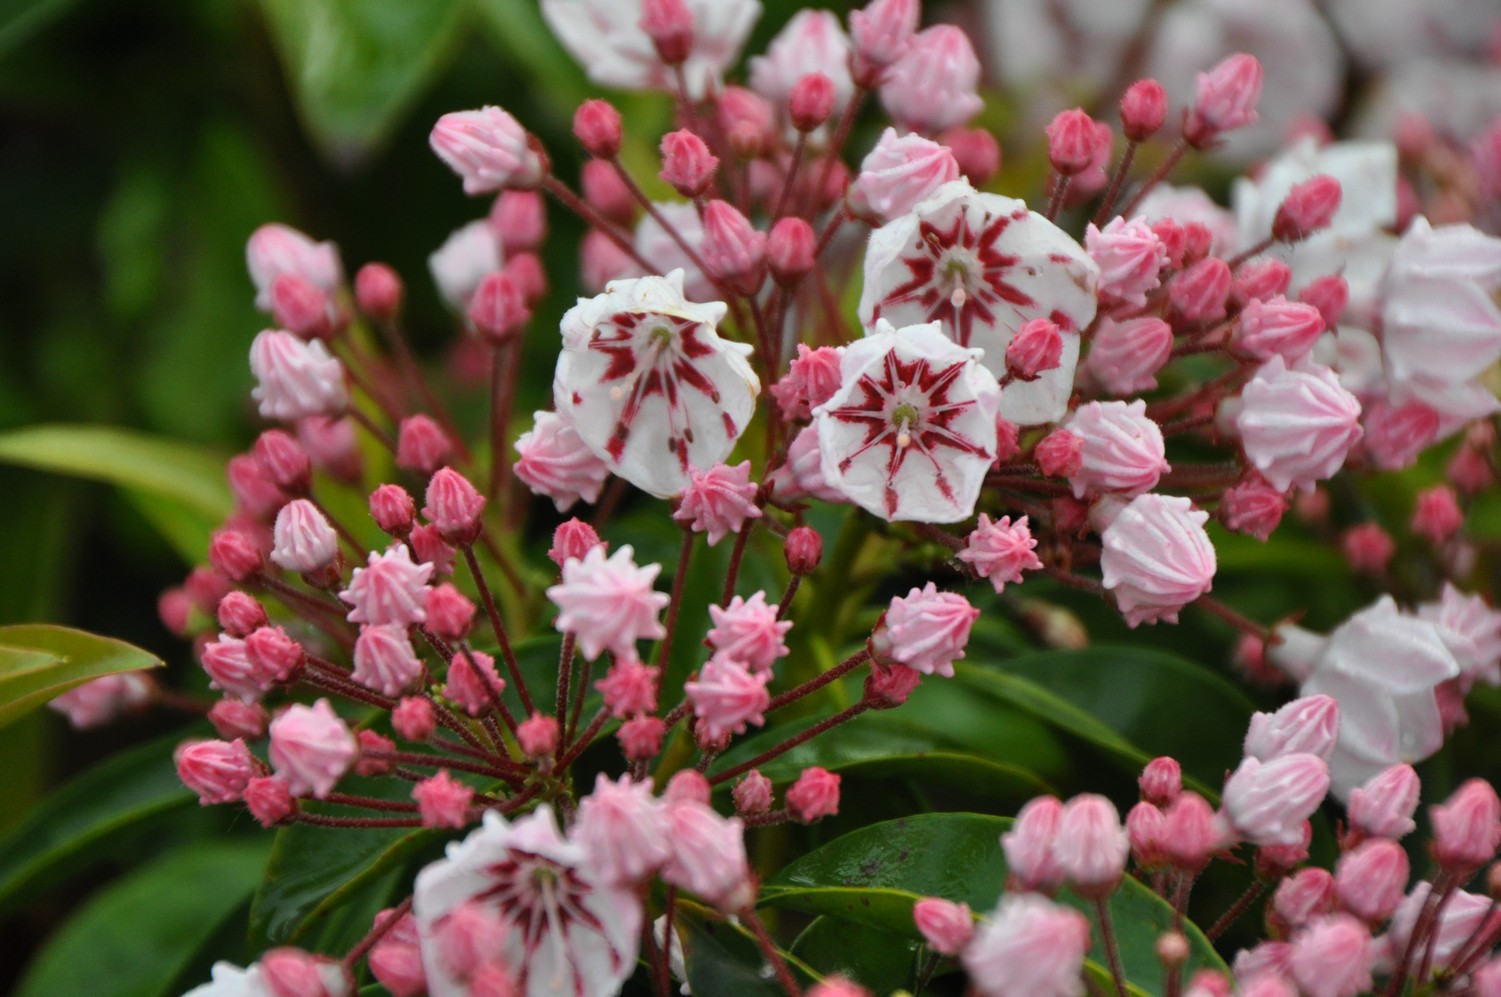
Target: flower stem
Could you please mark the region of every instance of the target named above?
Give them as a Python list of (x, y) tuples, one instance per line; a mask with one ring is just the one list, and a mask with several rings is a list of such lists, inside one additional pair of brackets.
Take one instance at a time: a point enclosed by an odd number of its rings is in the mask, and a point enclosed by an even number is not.
[(1107, 898), (1101, 897), (1094, 900), (1095, 909), (1101, 930), (1102, 939), (1105, 946), (1112, 977), (1118, 997), (1126, 997), (1127, 989), (1124, 970), (1109, 908)]
[(717, 785), (746, 772), (856, 717), (870, 709), (870, 700), (863, 699), (848, 708), (789, 738), (785, 741), (740, 764), (711, 777), (709, 781), (711, 785)]
[(1206, 933), (1206, 937), (1212, 942), (1217, 940), (1241, 916), (1245, 913), (1260, 895), (1263, 889), (1263, 885), (1259, 880), (1255, 880), (1250, 885), (1213, 924)]
[(789, 997), (802, 997), (802, 991), (785, 960), (767, 932), (765, 927), (752, 907), (747, 906), (740, 914), (742, 922), (749, 926), (759, 946), (774, 969), (779, 982)]
[(465, 559), (475, 583), (493, 631), (524, 710), (529, 715), (536, 710), (524, 680), (494, 599), (478, 563), (472, 545), (465, 544), (462, 549)]

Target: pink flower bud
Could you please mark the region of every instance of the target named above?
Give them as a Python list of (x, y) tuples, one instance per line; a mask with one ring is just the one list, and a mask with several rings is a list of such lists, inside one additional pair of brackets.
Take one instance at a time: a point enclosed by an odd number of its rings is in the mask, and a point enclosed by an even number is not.
[(1273, 895), (1268, 912), (1269, 921), (1280, 934), (1288, 935), (1312, 921), (1333, 912), (1335, 908), (1337, 888), (1334, 876), (1322, 868), (1310, 867), (1299, 870), (1281, 881)]
[[(575, 113), (573, 120), (573, 133), (590, 156), (603, 160), (613, 160), (618, 154), (622, 145), (623, 135), (621, 116), (613, 106), (604, 100), (592, 99), (583, 102)], [(610, 175), (615, 176), (615, 170), (609, 169)]]
[(1400, 764), (1386, 769), (1351, 792), (1347, 810), (1348, 818), (1352, 827), (1368, 835), (1396, 840), (1413, 831), (1417, 825), (1412, 818), (1419, 800), (1420, 783), (1417, 774), (1410, 765)]
[(816, 238), (811, 225), (803, 219), (795, 217), (783, 217), (772, 226), (767, 243), (766, 257), (773, 278), (781, 287), (792, 287), (816, 266), (814, 254)]
[(265, 688), (277, 683), (286, 683), (295, 679), (303, 663), (304, 651), (300, 644), (287, 635), (281, 627), (263, 626), (245, 637), (245, 654), (250, 665), (260, 675)]
[(1131, 402), (1091, 402), (1079, 407), (1067, 421), (1066, 429), (1082, 441), (1080, 468), (1068, 478), (1076, 498), (1111, 492), (1134, 495), (1154, 488), (1162, 473), (1170, 469), (1164, 457), (1164, 442), (1159, 426), (1145, 415), (1145, 402), (1138, 399)]
[(410, 688), (422, 674), (422, 664), (417, 657), (404, 627), (392, 625), (363, 626), (353, 651), (354, 668), (351, 677), (361, 685), (388, 696), (395, 696)]
[(212, 616), (216, 613), (218, 604), (232, 589), (232, 584), (223, 574), (210, 567), (201, 566), (191, 571), (184, 583), (184, 592), (194, 607), (205, 615)]
[(263, 417), (283, 421), (292, 421), (315, 415), (334, 415), (342, 413), (348, 402), (342, 363), (329, 354), (321, 342), (304, 342), (291, 333), (278, 330), (266, 330), (257, 335), (250, 349), (250, 365), (259, 385), (251, 392)]
[(1223, 318), (1231, 284), (1231, 272), (1227, 263), (1217, 257), (1206, 257), (1179, 273), (1169, 286), (1168, 297), (1173, 312), (1184, 321), (1193, 322), (1214, 321)]
[(337, 997), (350, 992), (353, 988), (345, 972), (336, 964), (326, 958), (313, 956), (299, 949), (284, 947), (265, 952), (258, 962), (261, 980), (267, 997)]
[(1071, 477), (1078, 474), (1082, 465), (1084, 441), (1069, 431), (1060, 429), (1054, 431), (1040, 441), (1035, 447), (1034, 456), (1040, 469), (1044, 475), (1056, 477)]
[(812, 823), (825, 817), (836, 815), (838, 811), (841, 776), (816, 766), (805, 769), (794, 784), (786, 792), (787, 807), (794, 819), (803, 823)]
[(594, 684), (601, 693), (606, 707), (614, 717), (621, 718), (655, 711), (657, 707), (657, 681), (659, 669), (647, 666), (638, 660), (622, 657), (614, 661), (605, 677)]
[(450, 776), (446, 770), (442, 770), (432, 777), (420, 781), (413, 787), (412, 797), (417, 803), (424, 828), (461, 828), (469, 823), (469, 810), (475, 793), (472, 789)]
[(789, 569), (796, 576), (804, 577), (813, 573), (821, 561), (823, 544), (821, 536), (811, 527), (799, 526), (789, 532), (784, 547), (784, 556)]
[(1340, 913), (1319, 919), (1307, 926), (1294, 940), (1291, 958), (1292, 975), (1304, 993), (1314, 997), (1349, 997), (1368, 992), (1373, 984), (1371, 972), (1373, 940), (1368, 929), (1354, 918)]
[(324, 698), (310, 707), (300, 704), (292, 705), (271, 723), (269, 759), (277, 774), (286, 780), (290, 792), (297, 797), (311, 793), (319, 798), (326, 797), (340, 778), (351, 768), (358, 754), (356, 739)]
[(956, 160), (960, 174), (978, 188), (986, 184), (1001, 170), (1001, 149), (995, 137), (989, 132), (981, 128), (952, 128), (943, 132), (940, 138), (941, 143), (947, 147)]
[(269, 480), (286, 493), (296, 495), (305, 493), (310, 486), (312, 471), (311, 459), (305, 450), (293, 436), (281, 430), (264, 431), (257, 439), (252, 451), (254, 459)]
[(268, 617), (264, 608), (254, 597), (242, 592), (234, 591), (227, 594), (220, 600), (217, 611), (217, 619), (222, 629), (231, 637), (242, 638), (268, 623)]
[[(188, 636), (194, 606), (185, 590), (179, 587), (165, 589), (159, 594), (157, 604), (157, 615), (164, 628), (178, 636)], [(221, 620), (220, 627), (226, 629), (225, 624)]]
[(677, 510), (673, 514), (673, 519), (697, 532), (706, 532), (709, 545), (714, 546), (729, 533), (739, 533), (747, 521), (761, 517), (761, 510), (754, 504), (757, 486), (749, 480), (750, 461), (731, 467), (721, 463), (705, 471), (689, 466), (689, 482), (682, 492)]
[(1469, 779), (1443, 803), (1428, 807), (1433, 831), (1433, 854), (1440, 865), (1450, 871), (1471, 872), (1493, 859), (1501, 842), (1501, 801), (1490, 784), (1480, 779)]
[(1222, 133), (1238, 129), (1258, 121), (1256, 106), (1261, 96), (1263, 73), (1261, 65), (1255, 57), (1241, 53), (1228, 57), (1207, 73), (1199, 73), (1196, 85), (1196, 103), (1185, 119), (1183, 137), (1194, 148), (1203, 149), (1214, 143)]
[(1143, 622), (1176, 621), (1179, 609), (1211, 590), (1216, 564), (1214, 549), (1203, 527), (1208, 514), (1194, 509), (1187, 498), (1145, 494), (1133, 499), (1102, 534), (1103, 552), (1101, 562), (1105, 587), (1114, 592), (1118, 607), (1133, 628)]
[(1345, 909), (1369, 924), (1379, 925), (1389, 918), (1404, 898), (1409, 874), (1409, 862), (1405, 850), (1393, 840), (1373, 837), (1342, 855), (1337, 864), (1335, 874), (1340, 904)]
[(1066, 177), (1081, 173), (1091, 165), (1095, 155), (1096, 134), (1094, 121), (1081, 107), (1058, 113), (1046, 128), (1049, 161), (1055, 171)]
[(1311, 695), (1292, 701), (1273, 713), (1257, 713), (1252, 716), (1244, 745), (1244, 755), (1266, 761), (1289, 754), (1300, 753), (1312, 754), (1327, 761), (1335, 746), (1339, 732), (1339, 705), (1331, 696)]
[(430, 701), (420, 697), (402, 698), (392, 712), (392, 725), (397, 734), (406, 740), (419, 743), (426, 741), (436, 727), (436, 714)]
[(1163, 756), (1154, 759), (1145, 766), (1138, 782), (1143, 800), (1159, 807), (1166, 807), (1172, 804), (1182, 791), (1181, 765), (1173, 757)]
[(805, 133), (812, 132), (827, 122), (834, 110), (837, 95), (834, 82), (822, 72), (809, 72), (800, 77), (791, 89), (788, 100), (789, 118), (795, 129)]
[(907, 51), (883, 76), (880, 93), (882, 104), (897, 123), (914, 132), (934, 133), (966, 123), (982, 108), (983, 102), (977, 93), (981, 67), (968, 35), (955, 25), (941, 24), (923, 30), (913, 38)]
[(1229, 529), (1255, 537), (1264, 542), (1278, 526), (1289, 505), (1283, 494), (1255, 474), (1223, 492), (1218, 513), (1220, 519)]
[(1348, 285), (1344, 277), (1336, 274), (1330, 274), (1318, 278), (1308, 284), (1298, 295), (1299, 300), (1318, 309), (1327, 327), (1332, 329), (1336, 327), (1348, 304)]
[(887, 128), (870, 154), (866, 155), (853, 187), (880, 220), (888, 221), (910, 213), (917, 204), (942, 185), (960, 178), (959, 164), (947, 147), (914, 134), (899, 136), (894, 128)]
[(342, 269), (336, 246), (330, 242), (317, 243), (306, 235), (285, 225), (272, 223), (260, 226), (251, 236), (246, 245), (247, 268), (257, 291), (255, 306), (262, 311), (270, 311), (272, 288), (277, 277), (286, 274), (298, 276), (326, 294), (332, 295), (337, 291), (342, 280)]
[(662, 878), (668, 883), (691, 891), (722, 910), (742, 910), (754, 899), (754, 886), (744, 847), (742, 822), (737, 818), (724, 818), (694, 795), (679, 791), (680, 772), (669, 784), (664, 797), (667, 828), (664, 838), (669, 843), (669, 855), (662, 868)]
[(949, 592), (938, 592), (934, 583), (929, 582), (923, 589), (914, 588), (904, 597), (893, 598), (884, 616), (884, 626), (873, 640), (879, 657), (908, 666), (921, 673), (953, 677), (953, 661), (963, 658), (972, 625), (981, 613), (962, 596)]
[(665, 732), (665, 724), (659, 717), (641, 716), (625, 722), (618, 730), (617, 737), (620, 742), (623, 753), (628, 760), (637, 761), (645, 761), (653, 758), (661, 751), (661, 745)]
[(684, 0), (642, 0), (641, 6), (642, 14), (639, 25), (642, 30), (651, 40), (658, 57), (666, 66), (678, 66), (685, 62), (693, 48), (694, 34), (694, 16)]
[(237, 739), (256, 740), (265, 735), (270, 718), (265, 709), (256, 704), (246, 703), (236, 699), (225, 698), (215, 703), (208, 713), (208, 718), (222, 738), (229, 740)]
[(1161, 809), (1149, 802), (1136, 803), (1128, 812), (1125, 823), (1132, 858), (1140, 869), (1157, 871), (1167, 867), (1168, 860), (1164, 845), (1166, 819)]
[(299, 441), (308, 452), (316, 468), (324, 471), (342, 483), (353, 485), (358, 484), (363, 471), (363, 459), (356, 440), (353, 420), (346, 418), (333, 418), (322, 416), (312, 416), (298, 421), (297, 434)]
[(703, 217), (704, 237), (700, 248), (705, 264), (713, 275), (732, 284), (744, 293), (752, 293), (760, 286), (765, 270), (767, 236), (759, 231), (733, 206), (721, 200), (712, 200), (705, 209)]
[(269, 828), (284, 821), (296, 811), (297, 805), (284, 779), (277, 776), (251, 778), (244, 789), (243, 798), (247, 809), (263, 827)]
[(978, 992), (985, 997), (1009, 997), (1024, 994), (1039, 997), (1067, 997), (1081, 992), (1080, 977), (1090, 944), (1089, 920), (1080, 912), (1031, 894), (1007, 895), (976, 931), (974, 937), (962, 952), (962, 962)]
[(1254, 758), (1245, 759), (1225, 783), (1222, 804), (1224, 814), (1230, 825), (1239, 836), (1258, 845), (1294, 845), (1301, 839), (1303, 824), (1322, 801), (1329, 788), (1329, 773), (1326, 763), (1316, 756), (1307, 754), (1289, 754), (1264, 763)]
[(369, 509), (372, 517), (382, 530), (395, 537), (404, 537), (410, 532), (415, 516), (415, 504), (409, 493), (399, 485), (391, 484), (383, 484), (370, 494)]
[(1291, 362), (1305, 356), (1312, 348), (1325, 327), (1321, 313), (1313, 306), (1277, 297), (1267, 301), (1251, 300), (1245, 304), (1235, 329), (1234, 342), (1239, 351), (1258, 360), (1266, 360), (1277, 354)]
[(1156, 373), (1170, 360), (1173, 343), (1172, 328), (1159, 318), (1149, 316), (1117, 321), (1108, 317), (1099, 318), (1084, 365), (1088, 373), (1106, 392), (1117, 395), (1130, 395), (1157, 387)]
[(1099, 294), (1104, 301), (1144, 306), (1148, 292), (1159, 287), (1159, 272), (1168, 265), (1167, 250), (1154, 230), (1144, 219), (1134, 218), (1129, 221), (1116, 216), (1102, 230), (1091, 223), (1086, 230), (1085, 243), (1088, 254), (1100, 266)]
[(419, 414), (404, 418), (399, 425), (396, 458), (397, 466), (424, 475), (431, 475), (450, 458), (453, 448), (450, 438), (435, 420), (425, 415)]
[(462, 640), (471, 630), (476, 612), (476, 605), (449, 582), (430, 588), (425, 597), (424, 607), (427, 615), (427, 626), (438, 637), (452, 641)]
[(430, 135), (430, 144), (436, 154), (462, 178), (465, 194), (476, 195), (508, 188), (528, 189), (536, 186), (542, 178), (544, 166), (530, 147), (526, 131), (511, 115), (497, 107), (486, 106), (478, 110), (448, 113), (442, 116), (434, 126)]
[(769, 671), (777, 659), (788, 653), (788, 647), (781, 642), (792, 625), (790, 621), (778, 621), (778, 606), (766, 604), (765, 593), (759, 591), (746, 600), (739, 596), (732, 597), (728, 607), (710, 606), (708, 610), (715, 626), (706, 635), (706, 643), (720, 655), (742, 662), (753, 671)]
[(483, 530), (482, 513), (488, 502), (468, 480), (451, 468), (443, 467), (434, 474), (428, 485), (423, 513), (437, 528), (444, 540), (456, 546), (466, 546), (473, 543)]
[(1454, 491), (1446, 486), (1440, 485), (1421, 491), (1417, 497), (1410, 527), (1413, 532), (1428, 539), (1434, 546), (1440, 546), (1453, 537), (1463, 525), (1465, 516), (1459, 505)]
[(776, 112), (770, 101), (749, 89), (729, 85), (719, 96), (718, 109), (720, 125), (736, 155), (744, 159), (755, 159), (777, 143)]
[(582, 560), (591, 549), (604, 544), (593, 527), (576, 518), (571, 518), (558, 526), (554, 533), (552, 546), (548, 552), (548, 557), (561, 568), (569, 558)]
[(1341, 203), (1342, 189), (1339, 181), (1327, 175), (1317, 175), (1292, 187), (1279, 207), (1272, 225), (1273, 238), (1286, 242), (1300, 241), (1313, 233), (1330, 225)]
[(839, 372), (840, 355), (838, 350), (830, 347), (809, 348), (803, 344), (798, 344), (797, 355), (790, 365), (788, 373), (770, 388), (784, 417), (788, 421), (809, 419), (812, 410), (827, 401), (840, 388), (841, 380)]
[(1191, 873), (1198, 873), (1207, 865), (1214, 853), (1224, 845), (1223, 836), (1212, 807), (1198, 793), (1184, 792), (1164, 811), (1164, 819), (1161, 832), (1163, 853), (1168, 862), (1178, 868)]
[(1348, 562), (1355, 571), (1373, 574), (1382, 574), (1395, 551), (1395, 543), (1387, 532), (1375, 523), (1362, 523), (1347, 529), (1341, 538), (1341, 550)]
[(1146, 78), (1137, 81), (1127, 88), (1120, 101), (1120, 107), (1123, 132), (1130, 142), (1144, 142), (1160, 129), (1166, 118), (1168, 103), (1166, 93), (1161, 84), (1154, 79)]
[(694, 133), (685, 129), (668, 133), (661, 139), (660, 148), (663, 163), (660, 178), (685, 197), (696, 199), (707, 191), (718, 165), (718, 159), (711, 154), (703, 139)]
[(1106, 896), (1113, 891), (1123, 875), (1129, 848), (1129, 841), (1113, 804), (1101, 795), (1085, 794), (1073, 798), (1063, 808), (1054, 845), (1054, 850), (1060, 870), (1072, 888), (1083, 896), (1095, 898)]
[(251, 663), (243, 640), (221, 635), (216, 642), (203, 644), (199, 653), (202, 666), (211, 679), (211, 686), (248, 703), (258, 701), (273, 683), (269, 675)]
[(269, 521), (291, 496), (277, 484), (262, 464), (251, 454), (242, 454), (231, 458), (226, 465), (226, 476), (235, 501), (236, 509), (255, 519)]
[(1021, 890), (1051, 893), (1063, 884), (1064, 874), (1055, 853), (1055, 846), (1065, 806), (1055, 796), (1036, 797), (1024, 805), (1018, 813), (1010, 831), (1001, 836), (1001, 843), (1012, 878)]
[[(1491, 486), (1495, 480), (1494, 474), (1484, 453), (1476, 448), (1466, 445), (1456, 450), (1445, 470), (1446, 479), (1463, 494), (1473, 497)], [(1369, 441), (1370, 430), (1368, 426), (1367, 431)]]
[(237, 739), (231, 742), (212, 740), (188, 742), (179, 747), (175, 754), (177, 773), (182, 782), (199, 796), (200, 806), (234, 802), (241, 799), (247, 784), (256, 773), (255, 762), (242, 740)]
[(929, 897), (915, 902), (913, 910), (914, 922), (929, 946), (936, 952), (943, 955), (956, 956), (964, 949), (974, 934), (974, 921), (969, 905), (937, 898)]
[(1039, 570), (1044, 566), (1034, 552), (1037, 542), (1032, 536), (1026, 516), (1019, 517), (1014, 524), (1006, 516), (992, 522), (987, 514), (981, 513), (975, 530), (967, 537), (965, 547), (959, 551), (958, 558), (971, 566), (979, 576), (989, 580), (997, 593), (1002, 592), (1007, 584), (1021, 582), (1023, 570)]
[(338, 555), (338, 537), (322, 512), (310, 500), (298, 499), (286, 504), (277, 514), (274, 532), (274, 544), (270, 559), (284, 569), (302, 574), (312, 574), (330, 565)]
[[(634, 226), (640, 205), (614, 165), (601, 160), (591, 160), (584, 163), (581, 172), (581, 191), (587, 203), (607, 219), (623, 226)], [(622, 252), (599, 230), (591, 230), (590, 235), (616, 254)], [(593, 250), (587, 236), (583, 249), (586, 259), (590, 253), (600, 253), (604, 250)], [(634, 266), (634, 262), (627, 258), (623, 265)]]
[(919, 0), (871, 0), (864, 9), (851, 11), (849, 15), (849, 28), (854, 51), (854, 73), (861, 86), (869, 88), (879, 84), (883, 70), (897, 61), (908, 49), (916, 32), (920, 11)]
[(1271, 259), (1262, 259), (1243, 263), (1233, 271), (1231, 302), (1238, 308), (1242, 308), (1251, 301), (1266, 301), (1286, 294), (1291, 281), (1291, 268), (1281, 260)]
[(395, 997), (418, 997), (429, 990), (421, 957), (417, 923), (410, 913), (402, 914), (394, 926), (384, 927), (389, 919), (396, 916), (395, 909), (387, 909), (376, 915), (375, 927), (386, 928), (380, 939), (370, 950), (367, 964), (374, 978)]
[(546, 205), (541, 194), (536, 191), (507, 190), (501, 193), (494, 203), (488, 217), (488, 223), (504, 246), (507, 256), (519, 253), (528, 254), (536, 252), (543, 244), (546, 236)]
[(497, 674), (493, 657), (478, 651), (459, 652), (450, 661), (443, 694), (471, 717), (480, 717), (492, 708), (492, 696), (497, 699), (506, 685)]
[(522, 287), (508, 270), (487, 273), (480, 281), (470, 299), (466, 314), (473, 327), (489, 343), (496, 345), (507, 342), (521, 333), (531, 316)]
[(1024, 381), (1034, 380), (1041, 374), (1057, 368), (1061, 362), (1063, 343), (1061, 334), (1056, 324), (1045, 318), (1029, 320), (1021, 326), (1005, 349), (1005, 357), (1007, 372), (1017, 379)]
[(208, 553), (209, 561), (218, 572), (235, 582), (242, 582), (260, 573), (264, 567), (262, 553), (253, 541), (242, 532), (230, 529), (216, 531), (212, 537)]
[(293, 274), (280, 274), (271, 284), (271, 314), (276, 324), (306, 339), (329, 339), (348, 320), (341, 313), (333, 299), (325, 292), (300, 276)]
[(771, 699), (765, 688), (771, 676), (770, 670), (753, 672), (744, 663), (722, 656), (715, 656), (701, 668), (696, 679), (686, 682), (684, 688), (695, 715), (709, 738), (716, 740), (730, 733), (743, 733), (748, 724), (764, 725), (764, 712)]
[(773, 786), (770, 780), (757, 770), (751, 770), (731, 791), (737, 814), (746, 815), (764, 814), (770, 811), (773, 800)]
[(1247, 458), (1272, 486), (1284, 491), (1296, 484), (1306, 490), (1337, 472), (1360, 435), (1360, 402), (1343, 387), (1331, 369), (1302, 361), (1290, 368), (1279, 354), (1265, 363), (1241, 392), (1243, 406), (1235, 421)]
[(393, 268), (383, 263), (370, 263), (360, 268), (355, 277), (355, 294), (357, 307), (366, 315), (377, 322), (391, 322), (399, 314), (404, 297), (404, 284)]

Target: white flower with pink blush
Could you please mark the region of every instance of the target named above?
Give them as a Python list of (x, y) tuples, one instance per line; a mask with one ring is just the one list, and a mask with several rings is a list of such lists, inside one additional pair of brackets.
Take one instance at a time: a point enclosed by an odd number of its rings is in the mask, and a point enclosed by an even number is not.
[(978, 351), (962, 348), (947, 338), (936, 323), (894, 329), (883, 321), (872, 334), (844, 348), (841, 364), (842, 387), (814, 413), (824, 481), (859, 506), (885, 519), (927, 522), (954, 522), (970, 516), (996, 451), (996, 411), (1002, 395), (994, 376), (980, 364)]
[(1131, 627), (1163, 620), (1176, 623), (1180, 608), (1210, 591), (1216, 568), (1215, 551), (1204, 528), (1209, 514), (1194, 508), (1188, 498), (1150, 494), (1133, 499), (1103, 532), (1101, 563), (1104, 587), (1114, 592), (1117, 604)]
[(246, 251), (247, 268), (257, 291), (255, 305), (259, 310), (270, 312), (272, 287), (278, 277), (291, 276), (300, 278), (326, 294), (335, 295), (344, 278), (336, 244), (330, 242), (316, 242), (302, 232), (282, 224), (272, 223), (259, 226), (247, 242)]
[(893, 598), (884, 616), (884, 629), (872, 638), (878, 654), (922, 673), (953, 677), (953, 662), (963, 658), (973, 624), (981, 613), (958, 593), (937, 591), (935, 584), (930, 581), (923, 589), (914, 588), (904, 597)]
[(1333, 370), (1305, 359), (1291, 366), (1278, 354), (1262, 366), (1241, 393), (1242, 408), (1234, 418), (1248, 460), (1273, 487), (1283, 492), (1295, 485), (1307, 490), (1338, 472), (1351, 448), (1362, 436), (1360, 402), (1341, 385)]
[(426, 621), (425, 604), (429, 581), (434, 571), (432, 563), (414, 563), (409, 547), (398, 542), (385, 552), (371, 551), (366, 567), (354, 569), (348, 589), (339, 592), (339, 599), (353, 607), (347, 615), (352, 623), (405, 626)]
[(1055, 421), (1063, 415), (1072, 389), (1081, 331), (1095, 318), (1099, 267), (1070, 236), (1019, 200), (978, 192), (964, 179), (944, 184), (909, 213), (877, 229), (871, 236), (864, 263), (864, 283), (859, 312), (868, 331), (882, 318), (897, 326), (936, 322), (957, 345), (984, 349), (984, 365), (998, 377), (1005, 375), (1005, 349), (1019, 329), (1032, 319), (1045, 318), (1057, 324), (1064, 338), (1060, 365), (1030, 382), (1007, 385), (1001, 400), (1000, 415), (1022, 426)]
[(748, 600), (735, 595), (726, 608), (711, 604), (708, 610), (714, 625), (705, 638), (716, 653), (743, 662), (750, 670), (769, 671), (777, 660), (790, 650), (782, 640), (793, 625), (791, 620), (778, 620), (778, 606), (767, 603), (764, 591), (757, 591)]
[(582, 560), (569, 558), (563, 566), (561, 583), (550, 587), (546, 594), (560, 609), (555, 625), (560, 632), (575, 634), (584, 657), (592, 661), (607, 649), (617, 655), (633, 657), (637, 639), (659, 639), (666, 634), (658, 618), (670, 597), (653, 589), (653, 583), (662, 568), (658, 563), (638, 568), (633, 559), (633, 546), (623, 545), (607, 558), (603, 544), (590, 549)]
[(515, 444), (517, 458), (514, 468), (516, 475), (532, 492), (552, 499), (558, 511), (563, 512), (580, 500), (590, 503), (596, 502), (610, 472), (609, 466), (586, 445), (569, 420), (559, 413), (540, 411), (534, 414), (533, 428), (522, 435)]
[(753, 348), (721, 339), (715, 329), (728, 310), (724, 303), (696, 304), (683, 297), (683, 272), (612, 282), (604, 294), (581, 300), (562, 319), (562, 346), (553, 383), (555, 404), (587, 446), (617, 474), (650, 494), (666, 498), (690, 483), (689, 467), (712, 467), (726, 458), (752, 417), (761, 382), (746, 360)]

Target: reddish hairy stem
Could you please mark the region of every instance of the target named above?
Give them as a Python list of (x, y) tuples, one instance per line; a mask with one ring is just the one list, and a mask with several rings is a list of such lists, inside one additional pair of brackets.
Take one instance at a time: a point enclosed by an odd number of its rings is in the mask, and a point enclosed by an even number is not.
[(535, 706), (522, 676), (505, 628), (492, 594), (485, 580), (471, 545), (466, 544), (462, 548), (465, 559), (480, 595), (487, 617), (496, 636), (503, 657), (525, 712), (529, 715), (535, 711)]
[(1117, 166), (1103, 200), (1092, 220), (1094, 225), (1099, 226), (1110, 217), (1110, 213), (1120, 194), (1134, 159), (1138, 143), (1128, 140), (1125, 150)]
[(870, 659), (870, 652), (867, 646), (824, 673), (772, 698), (767, 707), (767, 712), (771, 712), (799, 699), (835, 681)]
[(741, 921), (749, 926), (759, 946), (775, 970), (779, 983), (790, 997), (802, 997), (802, 991), (785, 960), (769, 935), (764, 925), (760, 920), (753, 907), (748, 906), (740, 913)]
[(418, 828), (424, 826), (421, 818), (370, 818), (338, 817), (302, 812), (298, 812), (297, 822), (319, 826), (345, 828)]
[(711, 785), (718, 785), (746, 772), (856, 717), (869, 710), (872, 705), (871, 700), (863, 699), (849, 707), (750, 759), (710, 778)]
[(392, 929), (400, 919), (410, 911), (414, 899), (409, 896), (390, 912), (387, 918), (378, 922), (366, 936), (352, 948), (342, 961), (347, 972), (351, 972), (360, 959)]

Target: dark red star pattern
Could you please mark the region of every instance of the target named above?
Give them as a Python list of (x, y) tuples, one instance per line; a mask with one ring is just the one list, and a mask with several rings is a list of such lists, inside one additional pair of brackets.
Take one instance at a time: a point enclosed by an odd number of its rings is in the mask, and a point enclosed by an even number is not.
[[(889, 448), (885, 461), (887, 478), (884, 500), (888, 516), (895, 516), (899, 500), (894, 481), (911, 453), (916, 452), (932, 463), (937, 490), (951, 502), (957, 502), (936, 451), (945, 447), (966, 455), (987, 457), (983, 448), (950, 427), (958, 417), (977, 403), (973, 400), (950, 401), (950, 393), (971, 360), (960, 360), (936, 369), (928, 359), (900, 360), (895, 349), (888, 352), (878, 373), (864, 372), (855, 384), (859, 399), (829, 412), (831, 419), (864, 427), (866, 435), (857, 449), (839, 461), (841, 472), (847, 471), (854, 461), (878, 446)], [(905, 405), (914, 411), (904, 420), (897, 411)]]
[[(993, 216), (987, 213), (980, 227), (971, 227), (964, 203), (953, 205), (954, 218), (944, 225), (925, 219), (920, 222), (918, 237), (900, 259), (910, 272), (910, 278), (887, 294), (873, 309), (872, 322), (880, 318), (883, 309), (911, 302), (923, 309), (927, 321), (941, 321), (952, 339), (968, 348), (976, 323), (992, 327), (998, 323), (996, 308), (1004, 303), (1016, 309), (1035, 308), (1037, 302), (1006, 279), (1011, 272), (1024, 265), (1019, 256), (1001, 252), (998, 245), (1002, 235), (1013, 222), (1027, 218), (1025, 207), (1010, 215)], [(940, 271), (952, 254), (967, 256), (974, 265), (965, 264), (964, 277), (956, 279)], [(957, 287), (964, 291), (961, 297), (953, 293)]]

